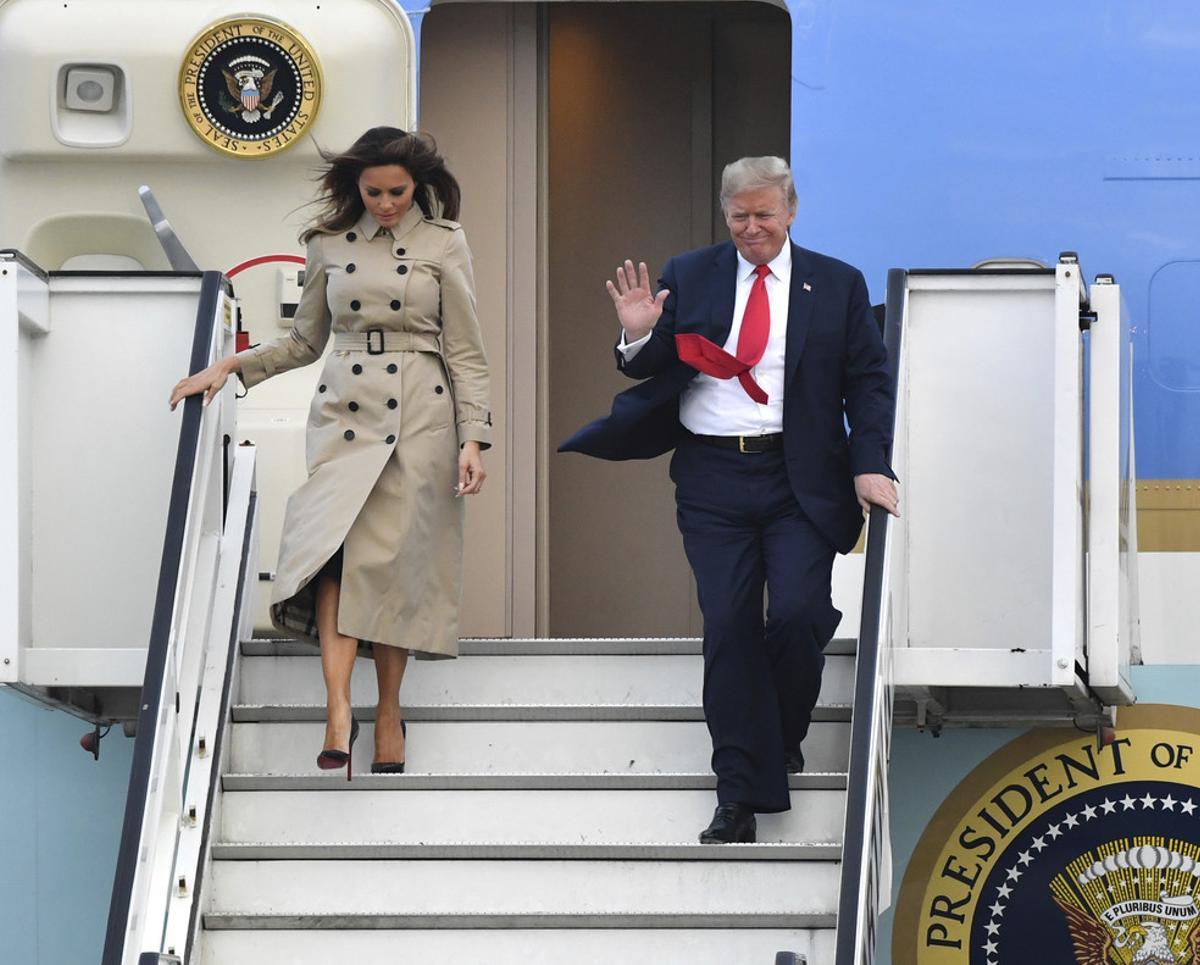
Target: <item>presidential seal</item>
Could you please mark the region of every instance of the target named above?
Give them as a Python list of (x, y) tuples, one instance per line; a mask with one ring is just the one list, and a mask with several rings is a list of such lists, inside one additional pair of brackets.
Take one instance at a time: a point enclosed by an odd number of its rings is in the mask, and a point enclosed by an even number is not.
[(258, 16), (224, 20), (204, 30), (189, 46), (182, 65), (180, 80), (180, 99), (184, 115), (191, 129), (212, 148), (235, 157), (267, 157), (291, 146), (310, 128), (318, 113), (322, 90), (321, 71), (313, 50), (299, 34), (282, 23)]
[(1011, 965), (1200, 965), (1200, 725), (1200, 711), (1191, 708), (1146, 705), (1120, 710), (1115, 741), (1106, 746), (1072, 732), (1041, 729), (1021, 737), (983, 762), (948, 797), (929, 824), (909, 864), (897, 904), (892, 952), (894, 965)]

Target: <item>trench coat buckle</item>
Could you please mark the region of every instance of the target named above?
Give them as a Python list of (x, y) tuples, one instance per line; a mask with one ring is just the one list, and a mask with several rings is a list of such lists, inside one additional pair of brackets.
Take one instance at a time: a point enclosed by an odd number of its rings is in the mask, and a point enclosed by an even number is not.
[[(366, 350), (368, 355), (382, 355), (385, 351), (385, 344), (384, 329), (376, 327), (369, 329), (365, 333), (367, 337), (367, 345)], [(374, 347), (373, 336), (378, 336), (378, 347)]]

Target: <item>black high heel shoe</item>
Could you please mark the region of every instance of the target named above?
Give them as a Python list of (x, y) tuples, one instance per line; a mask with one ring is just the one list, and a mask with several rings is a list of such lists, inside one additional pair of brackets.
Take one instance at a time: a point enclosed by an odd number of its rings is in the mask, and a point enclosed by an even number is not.
[(352, 724), (348, 750), (344, 752), (339, 750), (322, 750), (317, 758), (317, 765), (321, 770), (338, 769), (345, 765), (347, 769), (347, 781), (352, 780), (352, 755), (353, 745), (359, 734), (359, 724), (356, 718), (352, 716)]
[[(404, 772), (405, 762), (381, 762), (371, 764), (371, 774), (399, 774)], [(402, 733), (406, 740), (407, 734), (406, 723), (402, 719), (401, 724)]]

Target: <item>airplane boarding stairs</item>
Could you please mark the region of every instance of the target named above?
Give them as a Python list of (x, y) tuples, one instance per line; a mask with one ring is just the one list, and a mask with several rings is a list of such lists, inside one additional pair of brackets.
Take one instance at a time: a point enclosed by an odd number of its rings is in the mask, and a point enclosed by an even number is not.
[(356, 713), (364, 725), (356, 748), (354, 781), (318, 773), (313, 764), (323, 736), (323, 693), (319, 662), (309, 647), (285, 641), (251, 640), (243, 643), (208, 874), (199, 961), (213, 965), (276, 959), (297, 963), (410, 961), (432, 963), (475, 960), (483, 952), (490, 963), (632, 962), (767, 963), (782, 949), (807, 955), (809, 962), (833, 962), (845, 804), (855, 650), (853, 639), (831, 643), (821, 699), (806, 748), (808, 771), (791, 778), (793, 810), (759, 817), (759, 844), (703, 847), (695, 840), (714, 808), (709, 741), (701, 711), (699, 640), (464, 640), (459, 661), (411, 664), (402, 697), (409, 729), (406, 774), (370, 775), (374, 674), (360, 659), (352, 685)]

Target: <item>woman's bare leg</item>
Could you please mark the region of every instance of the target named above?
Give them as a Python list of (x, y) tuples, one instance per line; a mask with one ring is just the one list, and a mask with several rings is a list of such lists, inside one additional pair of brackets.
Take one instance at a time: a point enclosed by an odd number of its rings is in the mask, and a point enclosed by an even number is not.
[(351, 703), (351, 677), (357, 651), (358, 639), (340, 634), (337, 629), (340, 582), (328, 576), (319, 577), (316, 592), (316, 609), (322, 667), (327, 697), (327, 722), (323, 748), (329, 750), (347, 750), (349, 746), (352, 710)]
[(408, 660), (408, 649), (376, 644), (373, 648), (378, 685), (379, 698), (376, 715), (375, 736), (375, 762), (380, 763), (399, 763), (405, 761), (405, 742), (401, 727), (401, 712), (399, 702), (399, 693)]

